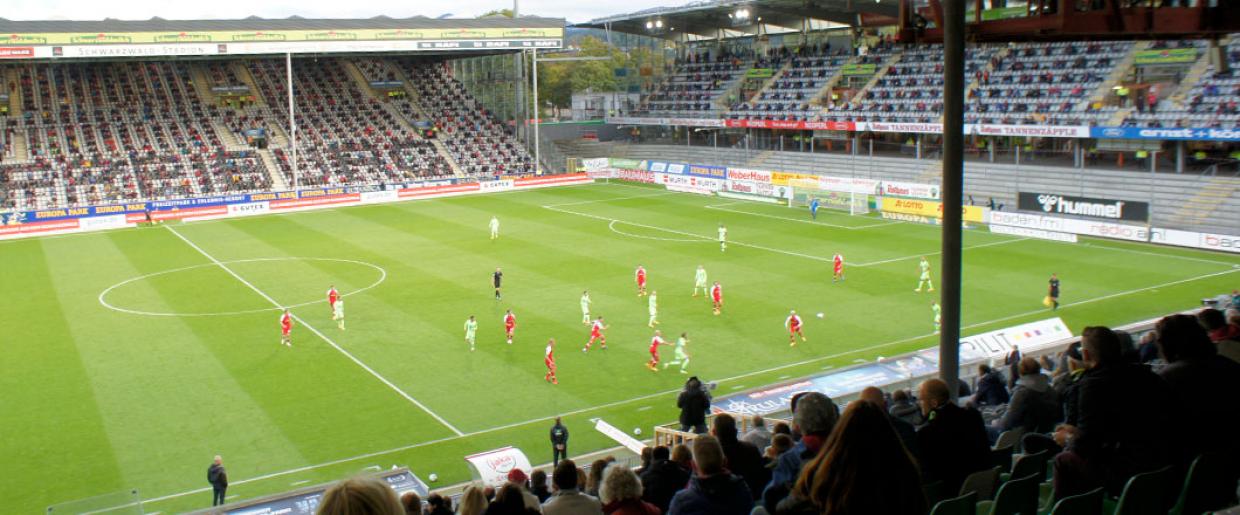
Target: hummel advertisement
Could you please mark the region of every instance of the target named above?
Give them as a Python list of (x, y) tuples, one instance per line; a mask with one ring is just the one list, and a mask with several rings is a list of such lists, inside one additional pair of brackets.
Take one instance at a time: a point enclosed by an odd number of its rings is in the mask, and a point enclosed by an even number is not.
[(1095, 198), (1043, 193), (1019, 192), (1018, 199), (1018, 209), (1024, 211), (1035, 211), (1059, 215), (1071, 215), (1102, 219), (1147, 222), (1149, 217), (1149, 204), (1145, 202)]

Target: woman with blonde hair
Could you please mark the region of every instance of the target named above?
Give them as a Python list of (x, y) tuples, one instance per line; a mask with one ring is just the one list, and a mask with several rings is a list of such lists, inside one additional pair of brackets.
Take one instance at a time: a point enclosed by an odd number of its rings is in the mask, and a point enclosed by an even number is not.
[(804, 466), (790, 496), (778, 504), (777, 515), (809, 513), (828, 515), (901, 515), (926, 513), (927, 508), (917, 467), (881, 408), (869, 402), (853, 402), (846, 409), (818, 455)]
[(391, 487), (386, 482), (373, 477), (355, 477), (335, 483), (326, 491), (316, 512), (317, 515), (404, 515), (404, 509)]
[(461, 497), (458, 502), (457, 515), (483, 515), (488, 506), (488, 502), (483, 492), (483, 488), (477, 485), (472, 484), (465, 487)]
[(622, 466), (613, 466), (606, 469), (600, 489), (600, 499), (603, 504), (603, 512), (608, 515), (661, 515), (661, 510), (656, 506), (642, 500), (643, 488), (638, 476), (629, 468)]

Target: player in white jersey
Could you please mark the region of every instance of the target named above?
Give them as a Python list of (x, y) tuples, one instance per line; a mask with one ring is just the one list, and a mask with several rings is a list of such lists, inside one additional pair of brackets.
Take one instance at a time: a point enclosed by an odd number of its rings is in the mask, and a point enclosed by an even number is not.
[(649, 318), (648, 327), (652, 328), (659, 323), (657, 319), (658, 310), (657, 301), (657, 291), (652, 290), (649, 296), (648, 304)]
[(923, 286), (928, 287), (928, 292), (934, 292), (935, 290), (932, 283), (930, 273), (930, 265), (927, 259), (923, 256), (920, 261), (920, 277), (918, 286), (915, 290), (915, 292), (921, 293)]
[(693, 295), (695, 298), (698, 294), (698, 290), (701, 289), (704, 295), (708, 293), (708, 281), (706, 272), (703, 265), (699, 265), (695, 273), (695, 285)]
[(498, 218), (493, 216), (489, 222), (490, 234), (490, 238), (493, 240), (498, 239), (499, 235), (499, 231), (500, 225)]
[(337, 322), (340, 330), (345, 330), (345, 315), (343, 298), (339, 298), (333, 305), (333, 317)]
[(583, 291), (583, 294), (580, 300), (580, 304), (583, 316), (583, 324), (587, 325), (591, 324), (590, 311), (591, 300), (588, 291)]
[(722, 252), (726, 251), (727, 244), (726, 243), (727, 229), (724, 224), (720, 223), (718, 231), (718, 237), (720, 245), (721, 251)]

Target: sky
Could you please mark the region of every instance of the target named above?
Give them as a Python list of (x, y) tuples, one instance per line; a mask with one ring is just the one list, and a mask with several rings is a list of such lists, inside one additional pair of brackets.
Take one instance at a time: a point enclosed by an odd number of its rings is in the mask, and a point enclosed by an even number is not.
[[(238, 19), (253, 15), (266, 18), (282, 18), (294, 15), (310, 18), (366, 18), (381, 15), (398, 18), (420, 15), (434, 18), (446, 14), (456, 18), (471, 18), (492, 10), (512, 7), (512, 0), (457, 0), (445, 1), (409, 0), (367, 0), (363, 2), (343, 2), (336, 0), (218, 0), (198, 1), (156, 0), (122, 0), (118, 2), (94, 0), (8, 0), (0, 16), (12, 20), (98, 20), (106, 18), (129, 20), (142, 20), (157, 16), (167, 19)], [(521, 0), (520, 13), (564, 18), (573, 23), (655, 7), (684, 5), (687, 0), (626, 0), (622, 2), (567, 0)]]

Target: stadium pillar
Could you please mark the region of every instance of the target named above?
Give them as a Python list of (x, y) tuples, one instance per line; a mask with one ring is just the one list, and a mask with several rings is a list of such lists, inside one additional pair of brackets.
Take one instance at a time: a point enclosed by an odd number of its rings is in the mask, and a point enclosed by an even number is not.
[(943, 203), (942, 252), (941, 326), (939, 348), (939, 377), (947, 383), (953, 399), (957, 397), (958, 389), (962, 275), (961, 271), (962, 251), (963, 160), (964, 134), (963, 130), (964, 82), (964, 2), (960, 1), (943, 2), (944, 16), (944, 65), (943, 172), (941, 190)]
[(534, 107), (534, 118), (533, 125), (534, 133), (533, 137), (535, 164), (535, 173), (540, 175), (541, 165), (541, 160), (539, 139), (540, 129), (540, 107), (538, 101), (538, 67), (537, 48), (531, 50), (532, 56), (532, 96)]
[(297, 191), (299, 184), (299, 170), (297, 152), (297, 143), (296, 114), (294, 108), (294, 93), (292, 76), (291, 57), (291, 52), (286, 54), (286, 76), (288, 97), (289, 127), (289, 133), (291, 149), (290, 152), (290, 160), (292, 171), (293, 182), (292, 187), (293, 191)]
[(1176, 141), (1176, 161), (1175, 170), (1177, 174), (1183, 173), (1185, 168), (1186, 150), (1184, 141)]

